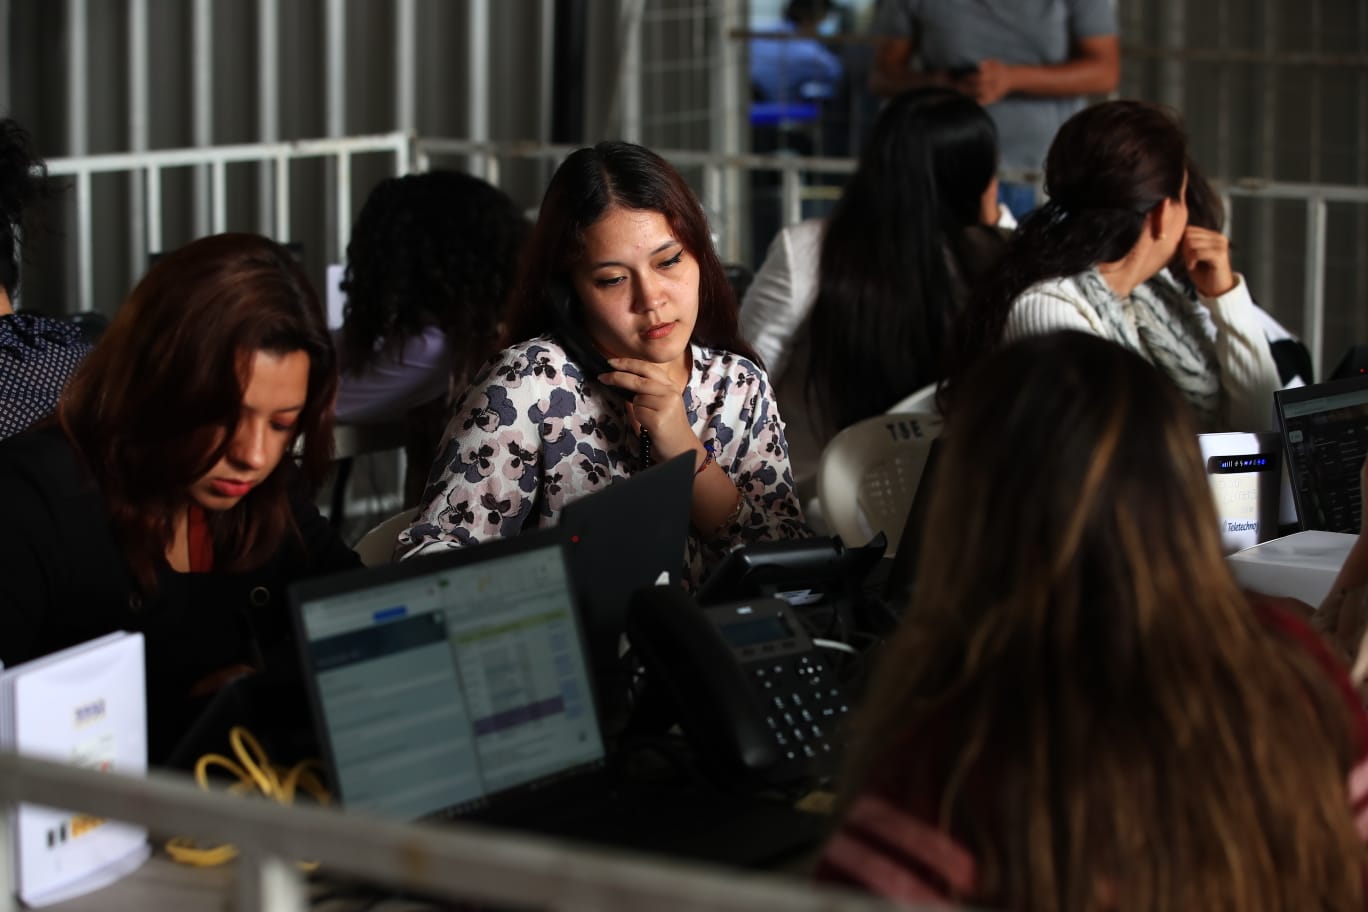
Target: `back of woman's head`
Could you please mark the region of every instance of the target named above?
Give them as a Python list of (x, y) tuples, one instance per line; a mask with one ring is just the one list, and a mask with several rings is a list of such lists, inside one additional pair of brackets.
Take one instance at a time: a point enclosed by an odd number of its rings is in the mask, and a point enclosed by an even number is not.
[(0, 120), (0, 287), (10, 298), (14, 297), (18, 286), (20, 253), (19, 234), (25, 210), (41, 199), (48, 191), (46, 167), (33, 150), (29, 135), (15, 120), (5, 118)]
[[(1345, 698), (1309, 652), (1265, 628), (1223, 565), (1215, 513), (1186, 404), (1162, 376), (1138, 356), (1097, 337), (1068, 332), (1018, 343), (988, 357), (957, 396), (931, 508), (915, 598), (876, 675), (859, 733), (854, 776), (880, 776), (892, 791), (922, 804), (976, 856), (981, 902), (1017, 909), (1256, 909), (1349, 908), (1337, 901), (1359, 896), (1361, 848), (1348, 811), (1344, 780), (1356, 757)], [(899, 754), (899, 768), (877, 772), (888, 745), (910, 738), (926, 747)]]
[(1121, 260), (1139, 242), (1146, 215), (1165, 199), (1180, 200), (1188, 158), (1186, 136), (1174, 115), (1163, 107), (1138, 101), (1110, 101), (1084, 109), (1061, 126), (1049, 150), (1045, 167), (1047, 203), (1024, 218), (999, 269), (956, 329), (956, 371), (999, 343), (1013, 301), (1033, 284), (1046, 279), (1076, 275), (1096, 265)]
[(346, 370), (359, 373), (376, 356), (378, 340), (395, 347), (430, 325), (441, 328), (458, 373), (468, 373), (497, 348), (497, 329), (504, 305), (515, 278), (519, 256), (531, 226), (508, 195), (480, 179), (460, 172), (435, 171), (386, 179), (372, 190), (353, 228), (347, 251), (347, 264), (343, 287), (347, 299), (343, 334)]
[(515, 342), (545, 333), (555, 327), (549, 311), (557, 288), (569, 288), (571, 268), (583, 257), (585, 232), (611, 208), (659, 212), (675, 237), (699, 264), (699, 303), (692, 341), (697, 344), (736, 352), (758, 362), (758, 357), (740, 337), (735, 296), (712, 243), (708, 222), (701, 204), (678, 171), (656, 153), (640, 145), (618, 141), (607, 141), (572, 152), (557, 170), (549, 183), (523, 262), (522, 271), (510, 310), (508, 339)]
[(907, 92), (892, 100), (880, 114), (856, 170), (828, 222), (822, 245), (818, 291), (811, 317), (812, 350), (809, 395), (838, 428), (879, 411), (940, 376), (942, 342), (948, 315), (954, 308), (954, 292), (946, 256), (955, 252), (964, 232), (982, 223), (982, 199), (996, 172), (998, 153), (994, 125), (985, 110), (961, 92), (931, 87)]
[[(338, 386), (335, 359), (319, 300), (301, 266), (282, 245), (251, 234), (224, 234), (197, 240), (161, 258), (131, 292), (100, 342), (76, 372), (58, 409), (60, 422), (100, 486), (138, 576), (145, 584), (163, 549), (172, 509), (185, 498), (188, 488), (223, 457), (237, 425), (254, 356), (260, 351), (278, 356), (301, 351), (309, 356), (307, 398), (295, 424), (294, 438), (302, 441), (298, 462), (305, 478), (316, 485), (327, 471), (331, 456), (332, 404)], [(279, 467), (225, 516), (210, 516), (225, 568), (256, 563), (277, 546), (291, 522), (285, 498), (287, 454)]]

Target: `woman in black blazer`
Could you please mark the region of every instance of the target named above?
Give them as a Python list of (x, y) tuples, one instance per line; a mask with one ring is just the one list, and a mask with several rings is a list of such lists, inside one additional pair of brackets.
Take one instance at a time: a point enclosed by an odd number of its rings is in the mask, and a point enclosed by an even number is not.
[(146, 639), (150, 761), (163, 760), (205, 699), (238, 673), (293, 664), (283, 587), (298, 577), (360, 565), (315, 510), (308, 496), (327, 470), (331, 444), (331, 407), (337, 384), (335, 360), (319, 301), (301, 268), (285, 248), (258, 235), (230, 234), (201, 239), (161, 259), (136, 287), (65, 392), (54, 421), (0, 444), (0, 659), (9, 666), (119, 629), (141, 631)]

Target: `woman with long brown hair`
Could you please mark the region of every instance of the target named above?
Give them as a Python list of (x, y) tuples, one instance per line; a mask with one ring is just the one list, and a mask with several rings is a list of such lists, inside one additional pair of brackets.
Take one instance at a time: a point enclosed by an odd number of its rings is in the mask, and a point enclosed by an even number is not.
[(783, 426), (765, 374), (738, 330), (736, 302), (712, 243), (703, 209), (680, 173), (651, 150), (626, 142), (606, 142), (573, 152), (556, 171), (547, 189), (510, 308), (508, 337), (516, 342), (494, 357), (457, 402), (415, 522), (399, 536), (399, 548), (407, 555), (516, 535), (524, 529), (554, 525), (564, 505), (653, 464), (692, 452), (695, 466), (684, 579), (694, 584), (736, 544), (806, 535), (793, 484)]
[(159, 260), (129, 296), (96, 349), (82, 364), (59, 405), (56, 420), (0, 444), (0, 501), (6, 508), (0, 530), (0, 661), (18, 663), (119, 629), (141, 631), (146, 639), (150, 760), (159, 761), (188, 724), (196, 701), (236, 673), (288, 657), (284, 586), (296, 577), (360, 564), (317, 513), (308, 497), (331, 460), (331, 406), (337, 385), (335, 359), (319, 302), (302, 269), (285, 248), (260, 236), (229, 233), (196, 241)]
[(1368, 724), (1340, 665), (1301, 620), (1240, 592), (1225, 565), (1192, 417), (1180, 393), (1138, 355), (1085, 333), (1066, 333), (1020, 341), (987, 358), (960, 388), (949, 422), (914, 598), (878, 666), (854, 733), (843, 822), (824, 852), (820, 875), (912, 902), (934, 898), (1016, 910), (1338, 910), (1363, 908), (1364, 825), (1368, 822)]

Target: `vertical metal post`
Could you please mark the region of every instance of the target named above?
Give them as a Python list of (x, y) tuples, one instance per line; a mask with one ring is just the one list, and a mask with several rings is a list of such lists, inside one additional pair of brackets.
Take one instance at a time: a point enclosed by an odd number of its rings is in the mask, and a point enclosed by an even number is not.
[(211, 227), (212, 233), (219, 234), (225, 232), (227, 218), (226, 165), (223, 160), (214, 160), (210, 166), (211, 180), (211, 197), (210, 201)]
[[(147, 0), (129, 0), (127, 22), (128, 116), (129, 146), (131, 152), (145, 151), (149, 145), (150, 122), (149, 107), (149, 24)], [(146, 194), (144, 188), (145, 173), (140, 169), (133, 169), (129, 175), (130, 221), (128, 235), (130, 275), (135, 278), (143, 274), (147, 266)]]
[[(325, 89), (325, 131), (329, 137), (345, 136), (346, 122), (346, 85), (345, 70), (346, 48), (346, 0), (326, 0), (324, 17)], [(344, 176), (338, 164), (330, 158), (325, 165), (325, 179), (332, 192), (324, 191), (325, 223), (331, 227), (335, 238), (344, 238), (333, 256), (333, 251), (325, 252), (329, 263), (338, 262), (345, 252), (346, 238), (350, 231), (350, 212), (340, 206), (342, 198), (341, 185)], [(350, 169), (345, 174), (348, 197), (350, 192)]]
[[(488, 0), (466, 0), (467, 108), (467, 138), (475, 142), (487, 142), (490, 136), (489, 115), (490, 75), (489, 41), (490, 37), (490, 12)], [(483, 173), (483, 157), (471, 156), (466, 167), (473, 173)]]
[(350, 234), (351, 186), (352, 171), (351, 166), (351, 152), (339, 152), (336, 161), (337, 176), (336, 185), (336, 210), (344, 215), (336, 221), (336, 246), (335, 255), (329, 262), (344, 262)]
[(80, 312), (89, 312), (94, 309), (93, 290), (93, 203), (90, 171), (83, 170), (77, 175), (76, 186), (78, 265), (78, 304)]
[(1177, 110), (1184, 109), (1185, 91), (1185, 64), (1176, 54), (1183, 49), (1186, 37), (1186, 13), (1185, 0), (1168, 0), (1160, 5), (1160, 38), (1162, 47), (1170, 53), (1163, 58), (1160, 67), (1159, 99), (1165, 104)]
[[(88, 0), (67, 0), (68, 30), (68, 74), (69, 80), (66, 115), (68, 137), (67, 154), (74, 156), (85, 155), (88, 151), (89, 59), (88, 48)], [(76, 199), (78, 229), (73, 240), (74, 268), (67, 270), (68, 300), (76, 300), (82, 311), (89, 309), (88, 291), (92, 264), (88, 255), (89, 243), (82, 237), (81, 228), (82, 206), (88, 217), (90, 204), (88, 197), (90, 186), (89, 176), (85, 173), (85, 181), (77, 180)]]
[(237, 908), (243, 912), (302, 912), (309, 908), (307, 892), (301, 873), (289, 862), (274, 856), (248, 856), (240, 860)]
[[(0, 35), (0, 60), (9, 61), (13, 56), (10, 22), (10, 0), (0, 0), (0, 25), (3, 25), (3, 35)], [(9, 69), (7, 65), (0, 65), (0, 110), (11, 111), (13, 107), (11, 96)]]
[(289, 238), (291, 229), (290, 212), (290, 159), (283, 155), (279, 155), (275, 160), (275, 210), (274, 237), (282, 242)]
[[(1360, 185), (1368, 184), (1368, 71), (1360, 69), (1356, 77), (1357, 101), (1356, 133), (1357, 171), (1355, 178)], [(1368, 206), (1358, 205), (1356, 209), (1356, 238), (1359, 251), (1358, 262), (1368, 262)], [(1368, 4), (1359, 3), (1357, 7), (1358, 22), (1357, 27), (1359, 47), (1368, 46)], [(1354, 269), (1355, 289), (1354, 300), (1361, 302), (1368, 298), (1368, 276), (1363, 269)], [(1354, 338), (1363, 338), (1368, 332), (1368, 315), (1363, 307), (1355, 307)]]
[(1307, 201), (1304, 294), (1305, 305), (1303, 341), (1311, 353), (1314, 375), (1318, 378), (1323, 377), (1325, 330), (1326, 246), (1327, 205), (1324, 198), (1317, 196)]
[(538, 90), (538, 139), (544, 143), (552, 143), (552, 112), (554, 101), (554, 77), (555, 69), (553, 64), (555, 49), (555, 0), (539, 0), (539, 59), (541, 63)]
[(621, 6), (620, 34), (623, 40), (622, 51), (623, 56), (619, 71), (618, 87), (621, 124), (620, 136), (628, 142), (642, 142), (642, 28), (644, 13), (644, 3), (639, 0), (625, 0)]
[(786, 162), (782, 172), (782, 183), (781, 187), (782, 201), (783, 225), (787, 226), (795, 224), (802, 219), (801, 194), (801, 185), (797, 165)]
[[(709, 106), (712, 119), (710, 127), (712, 151), (739, 156), (742, 152), (742, 125), (745, 120), (747, 98), (743, 97), (743, 87), (747, 85), (742, 49), (732, 33), (744, 26), (745, 0), (718, 0), (716, 26), (712, 39), (715, 46), (717, 64), (711, 73)], [(726, 261), (742, 260), (742, 242), (750, 237), (750, 231), (742, 228), (741, 174), (737, 167), (727, 166), (719, 179), (719, 199), (712, 214), (721, 221), (722, 249), (718, 252)], [(785, 201), (787, 207), (790, 177), (796, 181), (797, 172), (785, 170)], [(796, 215), (785, 223), (796, 222), (801, 216), (801, 200)], [(786, 220), (790, 213), (786, 207)]]
[[(256, 94), (257, 116), (257, 140), (261, 142), (273, 142), (279, 139), (280, 107), (280, 69), (279, 46), (280, 17), (279, 0), (257, 0), (257, 77)], [(273, 236), (273, 196), (276, 191), (273, 172), (268, 161), (256, 166), (258, 201), (257, 208), (259, 231), (268, 236)], [(278, 241), (287, 242), (288, 238), (275, 236)]]
[(22, 907), (17, 898), (17, 871), (14, 862), (16, 855), (16, 843), (15, 836), (17, 812), (17, 805), (10, 803), (0, 804), (0, 912), (18, 912)]
[[(204, 148), (213, 144), (213, 59), (214, 47), (212, 39), (213, 0), (194, 0), (192, 7), (193, 84), (192, 101), (192, 142), (197, 147)], [(202, 165), (194, 167), (194, 183), (193, 206), (195, 236), (200, 237), (209, 233), (211, 221), (210, 206), (210, 186), (208, 170)]]
[[(1224, 62), (1219, 65), (1216, 90), (1217, 101), (1216, 120), (1217, 126), (1215, 174), (1225, 178), (1232, 177), (1232, 158), (1231, 151), (1232, 127), (1231, 72), (1232, 64)], [(1231, 27), (1230, 0), (1217, 0), (1217, 44), (1223, 50), (1229, 50)], [(1227, 204), (1227, 228), (1232, 215)]]
[(156, 166), (148, 166), (145, 179), (147, 224), (147, 248), (150, 252), (163, 250), (162, 219), (162, 198), (161, 169)]
[[(1277, 74), (1270, 68), (1263, 68), (1258, 77), (1258, 96), (1262, 101), (1262, 110), (1255, 115), (1258, 121), (1257, 160), (1258, 176), (1271, 181), (1275, 175), (1274, 149), (1277, 143), (1277, 103), (1276, 98)], [(1266, 200), (1256, 203), (1258, 214), (1258, 234), (1255, 245), (1257, 274), (1255, 287), (1269, 300), (1276, 300), (1277, 290), (1274, 286), (1274, 273), (1276, 229), (1274, 204)], [(1263, 0), (1261, 5), (1263, 45), (1262, 50), (1272, 54), (1276, 49), (1275, 26), (1278, 0)]]
[(394, 64), (396, 128), (408, 132), (414, 132), (417, 128), (417, 103), (416, 76), (418, 69), (416, 0), (396, 0), (394, 9), (395, 47), (395, 59)]

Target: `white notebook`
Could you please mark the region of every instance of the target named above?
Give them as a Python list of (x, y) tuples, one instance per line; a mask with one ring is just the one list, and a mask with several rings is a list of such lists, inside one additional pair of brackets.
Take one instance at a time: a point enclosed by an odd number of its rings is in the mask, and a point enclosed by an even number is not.
[[(144, 645), (142, 634), (119, 632), (19, 665), (0, 674), (0, 748), (31, 756), (121, 775), (144, 776), (147, 768)], [(19, 898), (31, 907), (55, 903), (104, 886), (139, 866), (150, 855), (145, 829), (95, 818), (80, 812), (21, 804), (14, 818), (15, 864)]]

